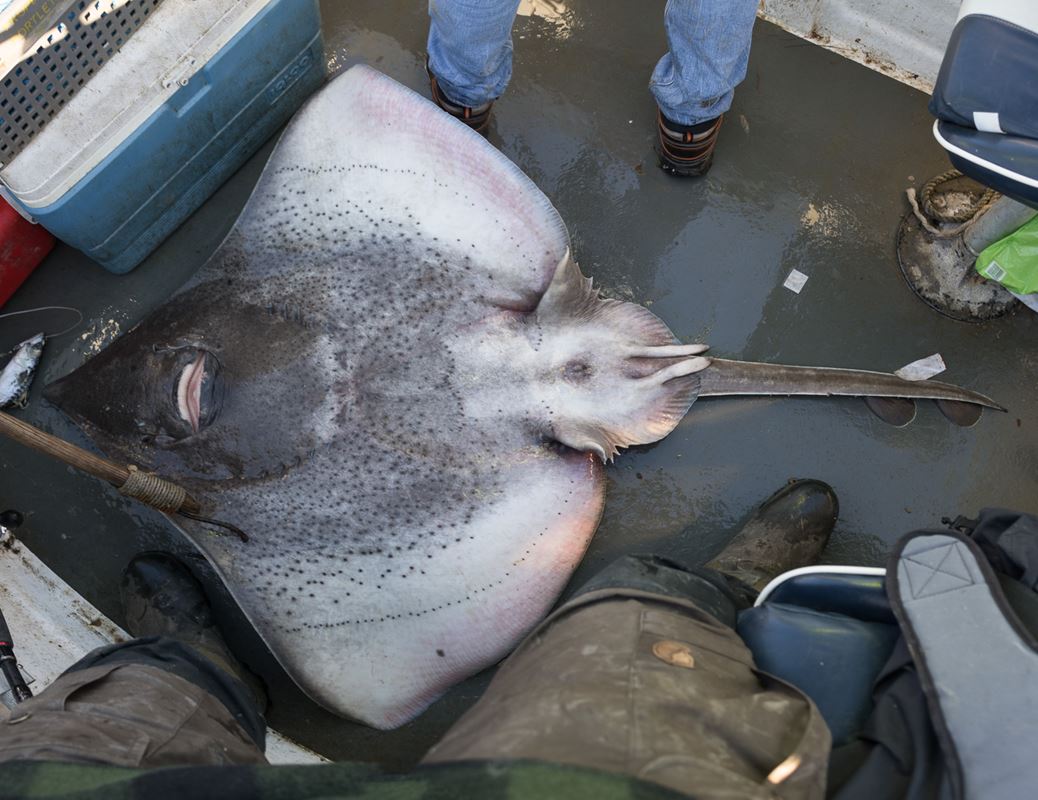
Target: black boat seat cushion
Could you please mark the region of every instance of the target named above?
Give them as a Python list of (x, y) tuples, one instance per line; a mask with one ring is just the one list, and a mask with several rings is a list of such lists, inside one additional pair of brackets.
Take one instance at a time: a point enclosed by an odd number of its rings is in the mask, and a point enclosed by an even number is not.
[(859, 732), (872, 708), (871, 694), (875, 680), (890, 654), (900, 634), (883, 589), (883, 577), (830, 574), (808, 574), (794, 577), (782, 584), (763, 605), (742, 612), (737, 625), (738, 632), (752, 652), (759, 668), (797, 686), (815, 702), (830, 728), (835, 746), (843, 744)]

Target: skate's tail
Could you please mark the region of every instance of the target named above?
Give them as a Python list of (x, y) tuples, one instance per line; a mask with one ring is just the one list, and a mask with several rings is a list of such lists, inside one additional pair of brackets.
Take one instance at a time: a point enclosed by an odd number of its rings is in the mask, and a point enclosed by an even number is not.
[(891, 374), (860, 370), (780, 365), (719, 359), (714, 358), (709, 367), (697, 374), (700, 380), (699, 397), (753, 395), (854, 396), (863, 397), (870, 409), (884, 421), (897, 426), (907, 425), (915, 417), (915, 399), (933, 399), (944, 416), (957, 425), (968, 426), (977, 423), (984, 407), (1002, 411), (1007, 410), (984, 395), (950, 384), (932, 380), (908, 381)]

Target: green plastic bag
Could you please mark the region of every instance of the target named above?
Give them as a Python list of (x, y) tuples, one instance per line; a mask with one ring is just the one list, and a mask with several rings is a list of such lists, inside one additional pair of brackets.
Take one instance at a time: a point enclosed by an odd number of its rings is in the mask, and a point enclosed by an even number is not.
[(1014, 232), (984, 249), (978, 257), (975, 264), (976, 271), (984, 277), (998, 282), (1014, 293), (1026, 295), (1038, 292), (1038, 215)]

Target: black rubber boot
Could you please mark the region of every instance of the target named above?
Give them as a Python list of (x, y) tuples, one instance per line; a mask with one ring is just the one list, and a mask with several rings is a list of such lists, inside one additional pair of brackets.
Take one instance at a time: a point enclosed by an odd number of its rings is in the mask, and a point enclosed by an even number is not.
[(485, 135), (490, 118), (493, 100), (478, 107), (468, 107), (454, 103), (443, 91), (436, 77), (429, 68), (428, 61), (426, 67), (430, 82), (430, 91), (432, 100), (443, 110), (480, 134)]
[(670, 120), (658, 110), (656, 148), (660, 167), (667, 173), (682, 177), (697, 177), (705, 175), (712, 165), (718, 135), (724, 116), (720, 116), (715, 119), (693, 125), (683, 125)]
[(201, 584), (179, 560), (165, 553), (148, 553), (135, 557), (124, 571), (120, 591), (128, 632), (137, 637), (165, 636), (185, 643), (246, 685), (253, 693), (261, 710), (266, 707), (267, 698), (259, 679), (245, 668), (232, 654), (214, 622), (211, 607)]
[(839, 506), (835, 493), (829, 485), (819, 480), (807, 479), (792, 481), (763, 502), (744, 526), (721, 552), (706, 566), (736, 578), (759, 591), (776, 576), (791, 569), (816, 563), (827, 542), (838, 518)]

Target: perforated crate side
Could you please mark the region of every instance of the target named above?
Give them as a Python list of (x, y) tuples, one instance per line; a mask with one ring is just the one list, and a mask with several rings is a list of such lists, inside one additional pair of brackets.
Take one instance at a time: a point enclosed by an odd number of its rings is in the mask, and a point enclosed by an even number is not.
[(163, 0), (73, 0), (59, 22), (39, 40), (36, 49), (16, 65), (0, 82), (0, 164), (8, 164), (114, 54), (118, 51)]

